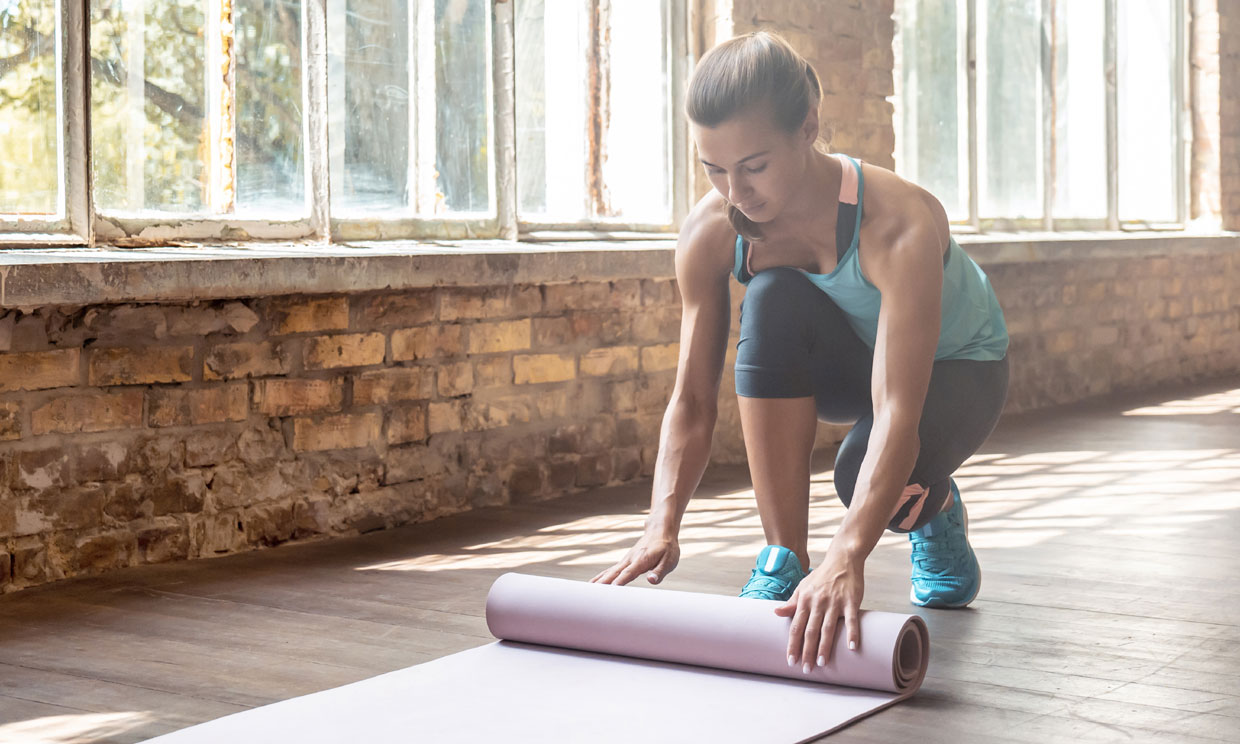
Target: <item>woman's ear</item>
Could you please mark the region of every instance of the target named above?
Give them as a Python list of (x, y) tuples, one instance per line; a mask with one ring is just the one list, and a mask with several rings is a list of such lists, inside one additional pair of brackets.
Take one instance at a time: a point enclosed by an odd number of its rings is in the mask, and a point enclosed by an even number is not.
[(811, 101), (811, 105), (800, 131), (801, 137), (805, 146), (812, 147), (819, 138), (820, 129), (819, 118), (816, 101)]

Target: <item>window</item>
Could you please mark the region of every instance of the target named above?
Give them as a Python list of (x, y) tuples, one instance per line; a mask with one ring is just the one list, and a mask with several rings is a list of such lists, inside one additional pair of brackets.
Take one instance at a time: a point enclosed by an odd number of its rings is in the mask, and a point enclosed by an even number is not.
[(1188, 112), (1185, 9), (1179, 0), (901, 0), (897, 14), (897, 166), (901, 174), (927, 188), (941, 200), (954, 224), (975, 229), (1098, 229), (1180, 227), (1187, 215)]
[[(246, 239), (511, 238), (577, 230), (591, 235), (673, 231), (687, 210), (688, 158), (676, 100), (686, 67), (685, 0), (201, 0), (0, 0), (0, 238), (6, 242), (142, 244), (180, 239)], [(84, 49), (82, 6), (88, 14), (90, 50)]]

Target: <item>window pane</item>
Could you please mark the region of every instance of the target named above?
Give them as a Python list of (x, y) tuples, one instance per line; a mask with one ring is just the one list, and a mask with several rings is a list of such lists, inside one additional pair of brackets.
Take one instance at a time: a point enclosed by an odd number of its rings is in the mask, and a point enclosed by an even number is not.
[(56, 214), (62, 210), (59, 183), (60, 165), (57, 131), (57, 99), (60, 86), (56, 74), (57, 39), (56, 0), (0, 1), (0, 214)]
[[(493, 157), (489, 146), (491, 129), (490, 18), (489, 4), (484, 0), (434, 0), (434, 61), (433, 96), (419, 98), (419, 148), (433, 147), (433, 153), (419, 162), (420, 183), (429, 186), (419, 194), (419, 211), (448, 212), (494, 213), (490, 185), (493, 181)], [(421, 89), (429, 82), (429, 70), (423, 68), (418, 71)], [(419, 44), (426, 42), (424, 29), (418, 35)], [(418, 62), (424, 63), (427, 50), (423, 49)], [(434, 200), (428, 204), (427, 199), (431, 194)], [(423, 4), (433, 0), (418, 0)]]
[(1038, 218), (1042, 216), (1042, 169), (1040, 43), (1040, 0), (985, 0), (978, 3), (978, 95), (979, 209), (981, 217), (1020, 218)]
[(302, 81), (303, 18), (301, 0), (234, 0), (236, 72), (236, 212), (249, 212), (251, 216), (285, 213), (286, 217), (299, 217), (308, 214), (304, 165), (304, 141)]
[(1056, 0), (1055, 36), (1057, 77), (1055, 94), (1056, 166), (1054, 216), (1061, 218), (1105, 218), (1107, 213), (1105, 80), (1104, 75), (1105, 10), (1103, 0)]
[(1176, 220), (1176, 105), (1171, 75), (1175, 65), (1175, 48), (1171, 40), (1175, 26), (1171, 4), (1163, 0), (1125, 0), (1117, 4), (1119, 172), (1119, 215), (1121, 220), (1137, 220), (1151, 222)]
[(668, 138), (668, 64), (663, 2), (659, 0), (624, 0), (610, 5), (609, 89), (608, 118), (603, 150), (604, 217), (621, 217), (627, 222), (667, 223), (671, 221), (670, 179), (671, 175), (670, 148)]
[(964, 23), (963, 10), (956, 0), (907, 0), (900, 4), (901, 112), (898, 165), (901, 175), (927, 189), (941, 201), (951, 221), (968, 220), (967, 146), (962, 141), (965, 117), (961, 112), (966, 95), (962, 86), (965, 79), (961, 72), (962, 45), (958, 43), (959, 25)]
[(518, 209), (521, 219), (529, 221), (579, 221), (587, 216), (586, 171), (587, 27), (583, 0), (516, 0), (516, 84)]
[(341, 0), (327, 3), (329, 46), (329, 134), (331, 153), (332, 206), (334, 210), (381, 210), (405, 207), (409, 204), (410, 84), (410, 8), (408, 0)]
[(92, 159), (97, 209), (126, 211), (157, 210), (182, 212), (202, 210), (206, 199), (206, 174), (204, 64), (205, 54), (203, 0), (91, 0)]

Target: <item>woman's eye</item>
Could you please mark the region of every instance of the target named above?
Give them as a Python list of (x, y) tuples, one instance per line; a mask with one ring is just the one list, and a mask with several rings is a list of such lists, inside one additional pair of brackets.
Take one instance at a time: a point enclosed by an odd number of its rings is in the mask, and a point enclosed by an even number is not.
[(766, 167), (766, 165), (760, 166), (762, 167), (746, 169), (748, 173), (754, 174), (761, 173)]

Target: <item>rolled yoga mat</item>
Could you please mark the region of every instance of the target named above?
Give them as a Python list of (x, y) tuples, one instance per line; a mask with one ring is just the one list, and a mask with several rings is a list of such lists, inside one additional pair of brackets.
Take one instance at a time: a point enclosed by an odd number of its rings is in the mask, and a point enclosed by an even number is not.
[(486, 603), (486, 620), (496, 642), (344, 686), (242, 712), (149, 740), (166, 744), (190, 744), (286, 741), (307, 744), (348, 741), (385, 742), (689, 742), (798, 744), (821, 736), (915, 694), (925, 677), (930, 642), (925, 622), (915, 615), (862, 611), (859, 649), (849, 651), (842, 629), (838, 634), (830, 663), (807, 674), (786, 664), (790, 618), (774, 615), (775, 601), (506, 573), (493, 582)]

